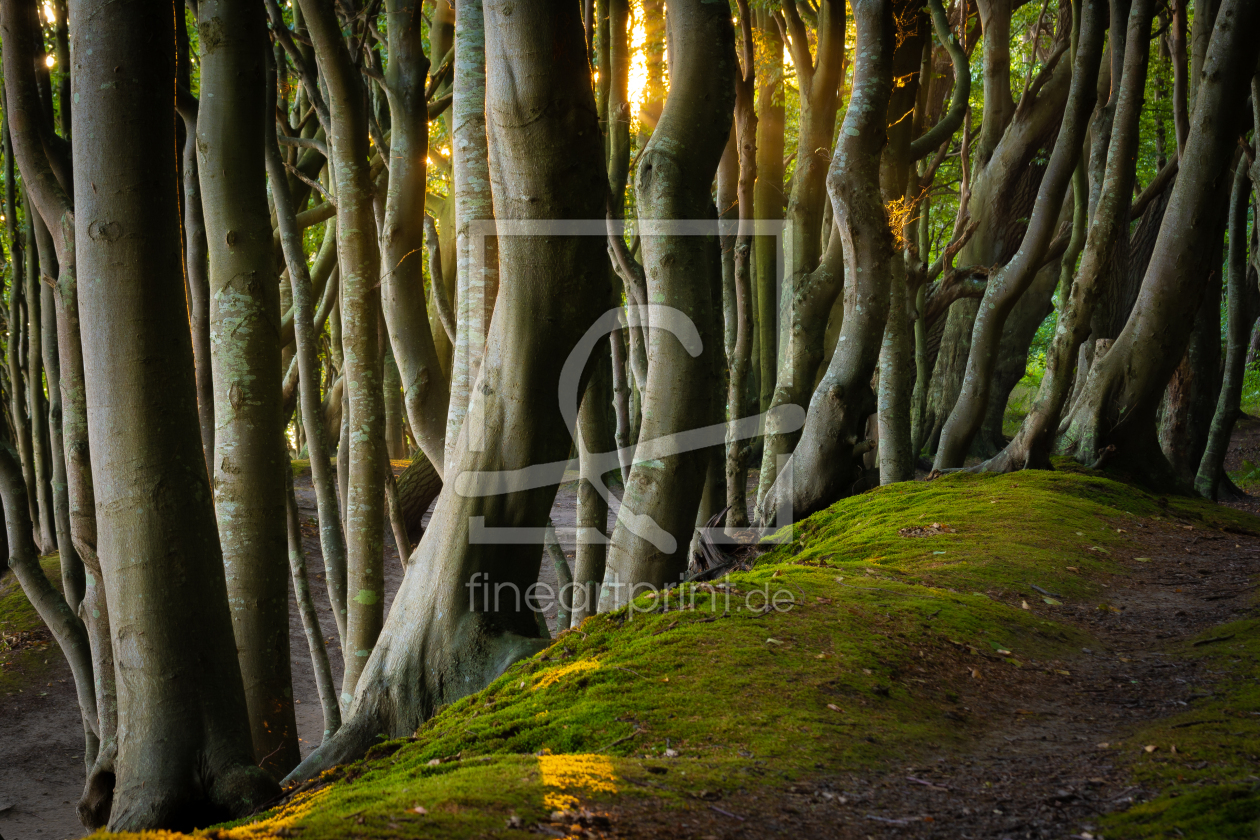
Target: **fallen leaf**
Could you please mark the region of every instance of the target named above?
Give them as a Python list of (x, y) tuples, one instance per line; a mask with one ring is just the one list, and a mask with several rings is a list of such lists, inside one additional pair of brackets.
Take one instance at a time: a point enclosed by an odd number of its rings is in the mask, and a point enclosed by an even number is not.
[(1151, 558), (1147, 557), (1135, 557), (1134, 560), (1138, 562), (1150, 562)]
[(979, 679), (981, 675), (979, 669), (973, 667), (969, 667), (968, 670), (972, 678)]
[(1025, 610), (1029, 610), (1031, 609), (1029, 605), (1026, 600), (1022, 600), (1021, 603), (1021, 608)]
[(1055, 673), (1060, 674), (1058, 675), (1070, 676), (1070, 672), (1066, 670), (1061, 670), (1057, 669), (1056, 668)]
[(427, 762), (427, 766), (437, 766), (441, 764), (441, 760), (437, 758), (433, 758)]
[(671, 749), (666, 749), (663, 754), (665, 758), (675, 758), (679, 756), (679, 752), (675, 750)]
[(1079, 567), (1067, 566), (1066, 568), (1068, 571), (1077, 572), (1079, 571)]
[(1049, 597), (1043, 597), (1042, 601), (1048, 605), (1054, 606), (1058, 606), (1062, 605), (1062, 602), (1056, 599)]
[(1178, 751), (1175, 745), (1171, 745), (1169, 750), (1171, 754), (1177, 754)]
[(1144, 751), (1148, 753), (1153, 753), (1158, 749), (1158, 745), (1148, 745), (1144, 747)]
[(768, 638), (764, 641), (768, 644), (782, 645), (783, 643), (776, 639), (772, 638)]
[(829, 656), (825, 653), (820, 653), (815, 656), (815, 658), (820, 660), (825, 659)]
[(1097, 747), (1101, 749), (1105, 749), (1109, 748), (1110, 744), (1107, 742), (1104, 742), (1097, 744)]
[(842, 712), (841, 708), (834, 704), (827, 704), (828, 709), (838, 712)]
[(410, 810), (417, 814), (423, 815), (427, 815), (428, 811), (423, 806), (417, 805)]

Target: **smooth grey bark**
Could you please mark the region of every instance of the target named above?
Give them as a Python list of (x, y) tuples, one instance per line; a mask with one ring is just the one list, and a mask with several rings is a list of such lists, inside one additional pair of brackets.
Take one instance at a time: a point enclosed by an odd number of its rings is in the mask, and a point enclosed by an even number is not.
[(29, 518), (25, 484), (16, 452), (9, 440), (0, 442), (0, 496), (3, 500), (8, 551), (7, 564), (14, 573), (26, 596), (57, 643), (70, 667), (78, 698), (85, 738), (85, 763), (90, 769), (95, 760), (100, 744), (91, 650), (85, 625), (42, 571), (38, 550), (33, 541), (33, 528)]
[(838, 108), (841, 77), (845, 62), (845, 3), (828, 1), (819, 6), (816, 56), (810, 58), (807, 35), (795, 2), (784, 3), (785, 31), (803, 92), (795, 167), (786, 215), (790, 225), (788, 247), (790, 263), (785, 270), (786, 287), (782, 296), (784, 338), (765, 425), (757, 498), (759, 505), (777, 477), (779, 460), (791, 453), (798, 435), (781, 427), (783, 413), (775, 410), (788, 403), (806, 406), (821, 357), (828, 314), (839, 292), (842, 273), (841, 251), (837, 248), (826, 268), (822, 266), (822, 220), (829, 201), (826, 191), (826, 174)]
[(690, 340), (656, 327), (651, 332), (642, 424), (635, 458), (612, 539), (600, 607), (608, 610), (626, 603), (637, 585), (660, 586), (677, 581), (687, 568), (687, 552), (706, 475), (710, 447), (677, 452), (668, 437), (721, 422), (717, 391), (705, 383), (717, 382), (723, 349), (719, 316), (721, 261), (711, 186), (730, 131), (738, 66), (729, 11), (695, 0), (671, 3), (666, 25), (671, 59), (671, 91), (651, 139), (641, 153), (635, 181), (637, 204), (642, 217), (657, 220), (713, 219), (713, 236), (654, 234), (641, 236), (648, 301), (683, 313), (696, 333)]
[(290, 467), (282, 438), (279, 326), (281, 312), (266, 191), (264, 137), (274, 109), (267, 109), (267, 40), (263, 6), (246, 0), (199, 0), (198, 27), (201, 38), (201, 95), (197, 124), (198, 171), (208, 248), (211, 364), (216, 428), (212, 483), (228, 594), (256, 761), (276, 779), (285, 776), (300, 759), (291, 679), (288, 596), (290, 582), (285, 525), (285, 472)]
[[(5, 65), (6, 222), (12, 245), (17, 245), (14, 164), (19, 162), (28, 195), (48, 225), (59, 264), (55, 287), (63, 421), (62, 433), (67, 470), (66, 479), (72, 544), (86, 566), (82, 614), (86, 622), (93, 660), (98, 721), (97, 732), (102, 748), (97, 754), (77, 809), (82, 823), (89, 827), (101, 826), (108, 819), (113, 783), (113, 756), (116, 750), (117, 702), (109, 614), (97, 548), (95, 501), (91, 468), (83, 358), (76, 279), (75, 222), (65, 167), (54, 173), (48, 123), (41, 117), (31, 62), (17, 45), (32, 44), (34, 39), (14, 34), (33, 24), (33, 3), (26, 18), (20, 15), (23, 6), (8, 3), (0, 8), (10, 46), (3, 54)], [(26, 446), (29, 451), (29, 430), (21, 413), (15, 411), (16, 437), (26, 428)], [(11, 288), (10, 305), (20, 303), (19, 285)], [(14, 265), (21, 264), (21, 248), (10, 251)], [(15, 397), (20, 391), (20, 368), (19, 375), (11, 380)], [(9, 354), (11, 366), (17, 363), (17, 354)], [(11, 315), (10, 325), (21, 323)]]
[(1206, 275), (1203, 267), (1217, 245), (1207, 233), (1216, 229), (1222, 211), (1221, 190), (1226, 183), (1247, 90), (1260, 44), (1252, 36), (1260, 19), (1260, 6), (1238, 0), (1225, 0), (1219, 10), (1196, 101), (1180, 169), (1162, 220), (1161, 229), (1132, 315), (1104, 358), (1092, 366), (1082, 393), (1064, 421), (1062, 446), (1081, 460), (1091, 463), (1102, 448), (1116, 446), (1111, 462), (1157, 485), (1169, 486), (1178, 482), (1158, 447), (1154, 419), (1165, 385), (1184, 352), (1192, 325), (1184, 312), (1199, 305)]
[(1028, 468), (1049, 468), (1049, 458), (1073, 384), (1072, 370), (1077, 363), (1079, 349), (1090, 333), (1093, 311), (1102, 283), (1109, 281), (1117, 239), (1128, 236), (1129, 205), (1135, 173), (1139, 125), (1149, 56), (1147, 32), (1152, 14), (1152, 0), (1135, 0), (1130, 7), (1126, 28), (1125, 58), (1121, 77), (1114, 80), (1117, 92), (1105, 167), (1093, 218), (1085, 235), (1083, 179), (1078, 173), (1075, 183), (1073, 244), (1069, 244), (1068, 255), (1073, 257), (1080, 246), (1074, 244), (1084, 235), (1084, 249), (1079, 270), (1072, 277), (1072, 259), (1064, 259), (1063, 296), (1056, 331), (1047, 352), (1046, 370), (1032, 407), (1011, 443), (978, 469), (999, 472)]
[(51, 237), (42, 217), (36, 212), (33, 217), (42, 274), (49, 282), (40, 284), (43, 365), (48, 391), (48, 417), (52, 515), (55, 526), (64, 596), (72, 611), (77, 615), (84, 593), (86, 582), (84, 565), (73, 542), (70, 522), (69, 495), (64, 445), (64, 424), (63, 397), (61, 392), (60, 359), (54, 286), (57, 281), (59, 270)]
[[(318, 519), (326, 585), (340, 640), (345, 640), (346, 604), (346, 546), (336, 488), (336, 475), (329, 459), (330, 440), (320, 397), (319, 366), (316, 326), (312, 322), (312, 282), (307, 270), (300, 229), (296, 222), (282, 161), (274, 140), (274, 122), (269, 120), (266, 130), (266, 164), (292, 293), (297, 364), (299, 375), (299, 405), (305, 431)], [(326, 288), (333, 289), (337, 286), (335, 273), (327, 279)]]
[(188, 290), (188, 315), (193, 343), (198, 401), (198, 418), (208, 472), (213, 475), (215, 434), (214, 394), (210, 344), (210, 317), (209, 254), (198, 169), (197, 138), (198, 100), (189, 95), (178, 97), (179, 111), (184, 121), (185, 135), (180, 168), (182, 181), (185, 274)]
[(381, 308), (379, 284), (381, 263), (373, 205), (374, 188), (370, 177), (364, 93), (360, 77), (344, 38), (333, 4), (327, 0), (300, 0), (327, 90), (332, 126), (330, 143), (336, 187), (341, 287), (341, 313), (347, 408), (343, 422), (343, 445), (338, 452), (339, 470), (344, 462), (347, 472), (343, 519), (347, 544), (347, 622), (342, 702), (348, 708), (358, 678), (379, 637), (383, 620), (383, 532), (385, 515), (382, 476), (384, 418), (378, 327)]
[(426, 80), (430, 63), (423, 50), (422, 22), (419, 0), (385, 0), (388, 58), (383, 79), (379, 81), (389, 106), (390, 125), (388, 177), (384, 200), (384, 216), (382, 225), (380, 299), (390, 343), (402, 382), (406, 415), (419, 448), (442, 475), (450, 387), (439, 362), (426, 305), (423, 278), (425, 200), (429, 146)]
[[(514, 527), (544, 528), (571, 445), (569, 427), (556, 402), (562, 365), (607, 302), (608, 291), (603, 242), (598, 238), (521, 235), (502, 240), (500, 292), (469, 414), (483, 424), (483, 445), (471, 446), (473, 431), (466, 422), (458, 438), (446, 485), (403, 580), (380, 641), (369, 658), (343, 729), (298, 767), (292, 778), (305, 778), (361, 754), (383, 734), (391, 738), (410, 734), (440, 706), (484, 687), (509, 664), (543, 647), (535, 611), (508, 588), (496, 610), (492, 594), (501, 584), (522, 593), (538, 579), (542, 545), (494, 544), (469, 540), (476, 516), (487, 528)], [(596, 219), (603, 209), (606, 183), (579, 8), (576, 4), (553, 6), (493, 1), (485, 3), (487, 62), (487, 122), (491, 126), (490, 169), (496, 219), (524, 220)], [(546, 476), (527, 482), (514, 477), (527, 466), (541, 467)], [(543, 328), (536, 314), (545, 310), (551, 317)], [(571, 411), (584, 382), (578, 381)]]
[[(1245, 372), (1244, 366), (1252, 323), (1255, 319), (1255, 311), (1248, 311), (1246, 284), (1249, 280), (1247, 218), (1252, 188), (1245, 159), (1240, 159), (1235, 172), (1228, 218), (1229, 242), (1227, 267), (1228, 277), (1227, 341), (1223, 380), (1204, 453), (1195, 478), (1195, 490), (1205, 498), (1218, 499), (1231, 432), (1240, 412), (1240, 401)], [(1258, 86), (1253, 83), (1253, 96)]]
[(1005, 319), (1036, 276), (1052, 239), (1067, 187), (1077, 166), (1087, 125), (1097, 94), (1096, 84), (1106, 28), (1100, 0), (1086, 0), (1082, 9), (1073, 66), (1072, 80), (1062, 121), (1045, 174), (1038, 189), (1037, 200), (1020, 247), (1013, 259), (987, 283), (972, 333), (971, 349), (961, 392), (942, 430), (935, 461), (936, 470), (961, 467), (973, 440), (982, 425), (992, 384), (992, 373)]
[(454, 38), (455, 62), (451, 119), (454, 194), (456, 321), (444, 458), (452, 458), (484, 352), (484, 345), (498, 283), (498, 261), (493, 232), (494, 211), (492, 203), (486, 128), (486, 50), (483, 8), (480, 0), (462, 0), (456, 7), (457, 25)]
[(100, 558), (109, 605), (118, 694), (118, 733), (111, 774), (100, 774), (102, 787), (112, 781), (111, 830), (178, 828), (247, 814), (279, 791), (253, 760), (244, 689), (235, 652), (220, 548), (198, 427), (192, 352), (186, 318), (179, 242), (174, 100), (169, 82), (174, 67), (175, 11), (170, 4), (139, 1), (121, 5), (91, 0), (72, 0), (69, 13), (75, 61), (73, 120), (81, 141), (74, 151), (74, 217), (85, 380), (90, 438), (111, 443), (95, 449), (92, 459)]
[(845, 265), (844, 316), (836, 349), (824, 376), (812, 396), (801, 437), (787, 468), (760, 502), (758, 520), (769, 524), (782, 504), (789, 503), (796, 518), (807, 516), (851, 491), (861, 465), (854, 460), (854, 449), (875, 406), (870, 381), (876, 366), (889, 305), (889, 286), (894, 243), (879, 186), (880, 157), (887, 138), (885, 119), (892, 87), (894, 23), (892, 6), (872, 0), (856, 0), (850, 5), (857, 31), (852, 92), (828, 175), (828, 188), (834, 211), (835, 236), (839, 237)]
[[(606, 487), (606, 475), (586, 475), (588, 470), (594, 471), (592, 453), (596, 459), (617, 448), (610, 422), (612, 368), (609, 341), (600, 340), (591, 359), (592, 372), (584, 393), (578, 415), (578, 432), (582, 444), (579, 449), (579, 467), (583, 474), (578, 485), (577, 512), (577, 547), (573, 575), (574, 588), (570, 597), (572, 627), (576, 627), (586, 618), (596, 613), (607, 564), (608, 539), (607, 528), (608, 500), (597, 485)], [(615, 332), (609, 338), (614, 341), (618, 338)]]
[[(24, 352), (26, 363), (25, 378), (32, 444), (32, 458), (37, 517), (35, 524), (41, 553), (48, 554), (56, 550), (52, 496), (47, 396), (44, 391), (42, 297), (40, 286), (40, 267), (34, 227), (35, 213), (28, 213), (25, 226), (25, 283), (24, 298), (26, 313), (25, 343)], [(28, 197), (26, 203), (28, 207), (32, 205)]]
[[(783, 98), (783, 74), (784, 40), (769, 10), (762, 8), (753, 13), (755, 27), (758, 33), (758, 63), (764, 68), (757, 85), (756, 162), (756, 182), (754, 186), (754, 218), (760, 222), (778, 222), (784, 219), (784, 188), (785, 104)], [(772, 403), (777, 363), (779, 316), (779, 274), (780, 264), (779, 239), (771, 235), (758, 235), (753, 238), (753, 280), (756, 292), (756, 325), (758, 337), (758, 363), (759, 411), (766, 412)], [(671, 86), (674, 77), (671, 61)]]

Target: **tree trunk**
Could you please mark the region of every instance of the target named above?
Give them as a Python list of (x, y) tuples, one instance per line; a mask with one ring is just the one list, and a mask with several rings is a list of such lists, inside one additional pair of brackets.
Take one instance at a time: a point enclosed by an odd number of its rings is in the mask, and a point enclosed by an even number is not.
[[(754, 195), (754, 218), (760, 222), (778, 222), (784, 219), (784, 185), (785, 107), (783, 97), (783, 38), (769, 10), (759, 9), (754, 14), (758, 35), (758, 63), (762, 68), (757, 89), (756, 164)], [(779, 296), (780, 238), (772, 235), (756, 235), (753, 241), (754, 278), (756, 293), (756, 322), (759, 338), (759, 411), (766, 412), (772, 402), (777, 364)]]
[(782, 425), (787, 414), (776, 409), (788, 404), (806, 407), (821, 358), (827, 316), (841, 287), (843, 267), (838, 241), (827, 266), (822, 266), (822, 219), (829, 202), (826, 192), (826, 172), (839, 102), (839, 89), (845, 61), (845, 3), (829, 0), (821, 4), (818, 15), (818, 44), (813, 61), (809, 55), (807, 35), (794, 1), (784, 4), (790, 44), (802, 90), (800, 124), (794, 172), (787, 210), (790, 264), (785, 271), (783, 343), (765, 424), (757, 497), (759, 505), (777, 477), (779, 460), (791, 454), (798, 435)]
[[(641, 433), (609, 553), (601, 610), (625, 604), (636, 586), (657, 587), (678, 581), (687, 566), (687, 553), (710, 454), (708, 447), (678, 452), (668, 436), (721, 422), (716, 390), (697, 383), (716, 382), (723, 348), (717, 319), (720, 296), (720, 247), (715, 236), (672, 235), (667, 225), (660, 233), (642, 235), (643, 265), (647, 280), (647, 299), (655, 305)], [(642, 217), (655, 220), (717, 219), (710, 190), (730, 129), (737, 67), (729, 12), (695, 0), (672, 3), (667, 24), (671, 61), (671, 91), (653, 136), (641, 154), (636, 177), (637, 204)], [(659, 322), (671, 308), (686, 316), (699, 339), (699, 347)]]
[(193, 362), (181, 283), (173, 103), (169, 81), (174, 68), (174, 8), (150, 2), (108, 7), (95, 0), (72, 0), (70, 11), (75, 58), (74, 124), (81, 137), (94, 137), (92, 149), (76, 148), (74, 206), (86, 384), (91, 438), (111, 443), (93, 453), (100, 554), (109, 606), (118, 680), (118, 739), (112, 766), (111, 830), (179, 828), (245, 815), (276, 794), (279, 789), (253, 761), (244, 689), (235, 652), (222, 561), (198, 428)]
[[(56, 551), (51, 480), (51, 461), (49, 445), (48, 406), (44, 388), (40, 267), (34, 227), (35, 212), (27, 212), (25, 232), (25, 288), (23, 297), (26, 305), (25, 353), (26, 361), (27, 408), (29, 412), (32, 446), (32, 457), (38, 517), (35, 521), (40, 552), (47, 555)], [(34, 209), (28, 197), (26, 203), (29, 208)]]
[(870, 383), (876, 365), (888, 311), (893, 239), (880, 191), (879, 170), (881, 153), (887, 138), (885, 119), (892, 87), (894, 23), (892, 7), (874, 0), (855, 0), (851, 7), (857, 33), (852, 94), (828, 174), (829, 192), (845, 264), (844, 315), (837, 348), (822, 380), (811, 399), (805, 425), (786, 472), (781, 474), (759, 505), (759, 520), (768, 524), (780, 507), (788, 503), (797, 519), (821, 509), (851, 491), (860, 467), (854, 460), (853, 449), (864, 432), (866, 420), (876, 406)]
[(453, 455), (484, 351), (484, 344), (498, 284), (498, 254), (493, 233), (494, 213), (489, 172), (486, 119), (486, 61), (485, 28), (482, 5), (474, 0), (465, 0), (457, 5), (458, 23), (455, 35), (456, 60), (451, 116), (453, 131), (454, 216), (456, 243), (455, 281), (457, 290), (457, 316), (444, 456), (448, 461)]
[[(473, 448), (470, 428), (459, 435), (447, 484), (396, 596), (382, 640), (369, 659), (346, 722), (336, 736), (302, 764), (292, 778), (307, 777), (363, 753), (383, 733), (396, 737), (410, 734), (440, 706), (482, 688), (511, 663), (543, 646), (534, 610), (518, 596), (538, 579), (543, 531), (571, 445), (567, 423), (555, 403), (563, 363), (606, 302), (608, 293), (603, 240), (597, 237), (559, 237), (525, 228), (526, 234), (503, 238), (500, 295), (468, 416), (480, 418), (482, 446)], [(496, 217), (522, 226), (539, 221), (598, 218), (603, 208), (606, 182), (579, 7), (493, 2), (485, 2), (487, 62), (487, 123), (493, 126), (490, 162)], [(497, 544), (492, 532), (473, 542), (472, 526), (529, 528), (540, 537), (532, 544)], [(544, 327), (537, 318), (540, 311), (552, 314)], [(502, 598), (496, 610), (490, 603), (496, 589)], [(573, 383), (574, 404), (582, 383)], [(531, 466), (538, 476), (517, 472)]]
[(56, 530), (56, 543), (59, 555), (64, 597), (76, 616), (83, 598), (86, 580), (84, 566), (72, 538), (65, 452), (63, 397), (61, 391), (61, 370), (54, 285), (57, 281), (59, 270), (50, 234), (41, 216), (36, 212), (33, 216), (42, 273), (50, 282), (40, 284), (42, 348), (44, 368), (48, 391), (49, 444), (51, 465), (52, 516)]
[(446, 422), (450, 388), (438, 358), (425, 301), (423, 275), (425, 201), (427, 177), (426, 158), (429, 153), (426, 83), (429, 62), (424, 53), (418, 0), (387, 0), (385, 7), (389, 58), (382, 87), (388, 100), (391, 130), (388, 150), (390, 162), (382, 228), (380, 298), (390, 342), (402, 383), (407, 417), (419, 447), (441, 474), (445, 450)]
[(1082, 11), (1067, 105), (1050, 160), (1039, 187), (1033, 213), (1017, 253), (998, 275), (989, 278), (972, 333), (971, 349), (960, 395), (942, 431), (935, 462), (936, 469), (961, 467), (974, 437), (980, 430), (991, 391), (992, 375), (1004, 323), (1018, 300), (1035, 278), (1051, 241), (1067, 188), (1079, 161), (1084, 136), (1097, 94), (1096, 83), (1106, 27), (1100, 4), (1087, 4)]
[(211, 369), (209, 259), (205, 220), (203, 210), (196, 148), (199, 101), (187, 97), (180, 100), (186, 135), (181, 163), (185, 252), (185, 273), (188, 289), (188, 309), (194, 356), (198, 402), (198, 416), (203, 448), (209, 475), (214, 473), (215, 423), (213, 377)]
[(1244, 159), (1240, 159), (1236, 167), (1229, 210), (1228, 301), (1226, 357), (1223, 380), (1204, 453), (1195, 478), (1195, 489), (1203, 497), (1217, 499), (1231, 433), (1240, 411), (1240, 401), (1245, 372), (1244, 365), (1250, 329), (1256, 312), (1248, 310), (1246, 285), (1248, 278), (1247, 243), (1247, 217), (1252, 186)]
[(755, 300), (750, 263), (753, 239), (754, 188), (757, 174), (756, 137), (758, 121), (754, 105), (755, 85), (755, 56), (751, 15), (746, 2), (740, 2), (741, 62), (737, 72), (733, 135), (738, 173), (733, 197), (738, 216), (732, 241), (733, 344), (728, 354), (728, 372), (726, 404), (727, 427), (725, 464), (727, 517), (725, 525), (730, 532), (749, 525), (746, 494), (749, 442), (739, 432), (740, 423), (749, 407), (746, 397), (751, 376)]
[(1170, 467), (1157, 448), (1154, 419), (1165, 384), (1184, 353), (1192, 325), (1185, 312), (1201, 303), (1207, 262), (1217, 244), (1208, 235), (1216, 229), (1224, 204), (1221, 200), (1243, 112), (1242, 106), (1260, 45), (1252, 36), (1260, 16), (1260, 6), (1239, 0), (1227, 0), (1221, 5), (1195, 108), (1182, 166), (1165, 211), (1159, 236), (1132, 316), (1104, 359), (1093, 366), (1081, 396), (1065, 420), (1064, 446), (1080, 460), (1092, 462), (1101, 448), (1117, 446), (1112, 462), (1164, 487), (1177, 482)]
[(284, 520), (286, 453), (282, 445), (279, 327), (281, 313), (265, 184), (264, 133), (273, 111), (267, 109), (265, 12), (261, 5), (234, 0), (201, 0), (198, 9), (201, 44), (201, 99), (197, 123), (198, 170), (208, 247), (211, 365), (216, 420), (213, 483), (215, 506), (241, 673), (245, 686), (255, 758), (275, 778), (283, 777), (300, 760), (290, 674), (288, 592), (290, 581)]
[(347, 555), (347, 622), (342, 702), (348, 708), (359, 676), (379, 637), (383, 621), (383, 585), (384, 491), (382, 482), (384, 422), (380, 350), (377, 327), (381, 309), (380, 262), (373, 205), (374, 190), (369, 173), (364, 91), (332, 4), (322, 0), (300, 0), (328, 92), (332, 126), (330, 149), (336, 175), (339, 260), (341, 267), (341, 309), (347, 403), (338, 463), (347, 462), (347, 490), (343, 500)]

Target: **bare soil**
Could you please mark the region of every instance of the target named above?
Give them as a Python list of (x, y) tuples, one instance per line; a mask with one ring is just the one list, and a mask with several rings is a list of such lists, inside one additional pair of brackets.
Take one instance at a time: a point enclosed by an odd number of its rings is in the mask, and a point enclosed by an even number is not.
[[(732, 784), (717, 801), (700, 801), (682, 811), (639, 800), (603, 814), (592, 836), (643, 838), (665, 836), (700, 840), (776, 836), (854, 838), (1060, 838), (1092, 832), (1098, 815), (1123, 808), (1154, 793), (1132, 783), (1115, 751), (1098, 746), (1118, 742), (1140, 725), (1184, 710), (1191, 699), (1211, 690), (1215, 676), (1196, 663), (1165, 655), (1167, 646), (1251, 611), (1247, 594), (1260, 569), (1260, 537), (1188, 531), (1161, 521), (1135, 529), (1128, 576), (1112, 579), (1111, 611), (1092, 604), (1065, 605), (1058, 616), (1087, 630), (1102, 643), (1071, 664), (1069, 676), (1051, 663), (1020, 669), (983, 667), (959, 698), (959, 724), (975, 734), (965, 751), (940, 749), (905, 765), (868, 774), (841, 772), (822, 766), (808, 782), (789, 782), (771, 766)], [(83, 779), (81, 730), (69, 671), (55, 649), (50, 649), (50, 665), (39, 684), (0, 699), (0, 832), (8, 840), (82, 836), (73, 808)], [(315, 747), (322, 731), (322, 720), (302, 627), (293, 609), (291, 636), (294, 687), (303, 755)], [(562, 487), (552, 514), (567, 555), (573, 560), (574, 491), (571, 483)], [(942, 651), (925, 675), (930, 680), (967, 673), (978, 663), (964, 651)], [(1231, 448), (1231, 462), (1260, 453), (1260, 422), (1242, 425)], [(304, 539), (314, 592), (323, 595), (317, 529), (304, 525)], [(402, 579), (402, 567), (387, 535), (386, 610)], [(312, 523), (316, 513), (308, 476), (297, 480), (303, 523)], [(334, 625), (326, 606), (320, 612), (338, 681), (341, 670)], [(544, 560), (541, 579), (555, 585), (555, 570)], [(1260, 514), (1260, 498), (1234, 505)], [(997, 596), (1017, 605), (1023, 593), (1011, 592)], [(1133, 562), (1133, 554), (1151, 558), (1150, 562)]]

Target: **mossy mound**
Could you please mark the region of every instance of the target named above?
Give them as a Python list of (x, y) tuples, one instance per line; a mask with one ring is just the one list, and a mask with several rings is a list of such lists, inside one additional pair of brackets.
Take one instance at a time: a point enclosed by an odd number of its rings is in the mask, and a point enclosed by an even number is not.
[[(52, 662), (61, 655), (35, 609), (26, 597), (15, 576), (9, 573), (0, 582), (0, 695), (7, 695), (34, 689)], [(41, 558), (41, 565), (44, 572), (60, 591), (61, 586), (59, 558), (54, 554)]]
[(1141, 516), (1212, 525), (1256, 528), (1256, 519), (1197, 500), (1157, 497), (1089, 471), (1067, 469), (998, 476), (955, 475), (932, 482), (893, 485), (850, 499), (804, 521), (749, 571), (712, 585), (686, 585), (659, 597), (640, 597), (630, 608), (593, 617), (532, 659), (518, 663), (485, 689), (441, 711), (410, 739), (380, 744), (361, 762), (332, 770), (280, 809), (261, 818), (206, 832), (221, 837), (520, 837), (553, 812), (650, 799), (661, 807), (680, 806), (848, 769), (872, 770), (929, 750), (963, 746), (981, 725), (960, 712), (959, 696), (976, 689), (963, 663), (984, 659), (985, 691), (1000, 691), (1004, 674), (1062, 668), (1091, 638), (1055, 616), (1063, 602), (1098, 599), (1130, 550), (1124, 522)]

